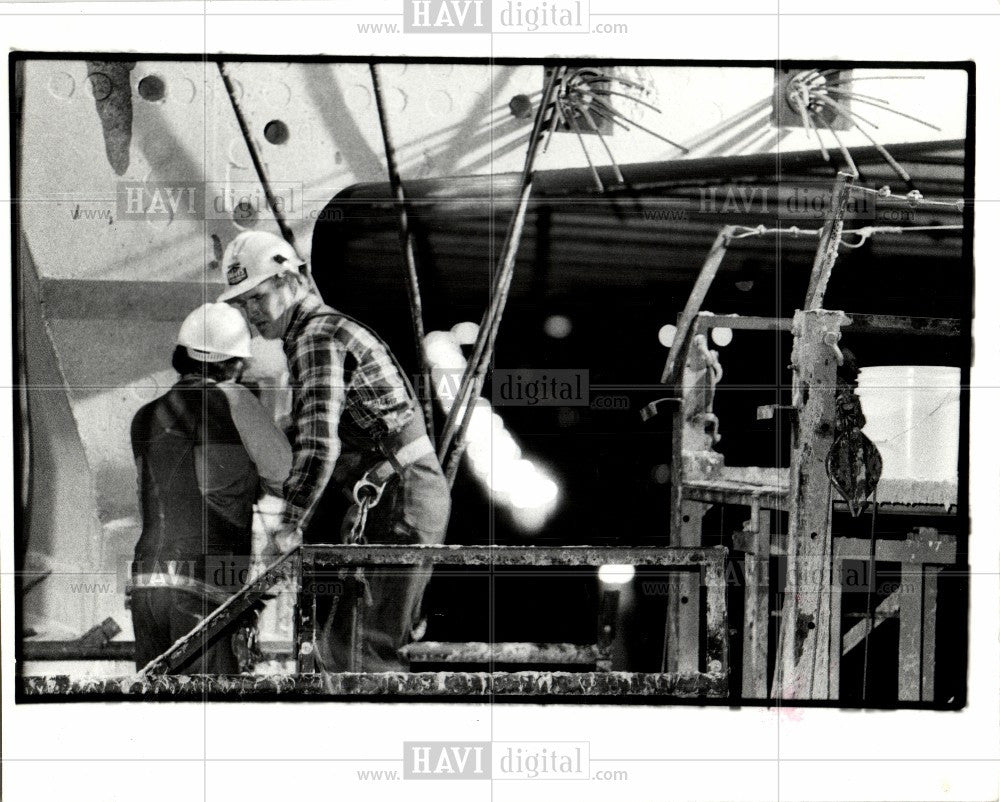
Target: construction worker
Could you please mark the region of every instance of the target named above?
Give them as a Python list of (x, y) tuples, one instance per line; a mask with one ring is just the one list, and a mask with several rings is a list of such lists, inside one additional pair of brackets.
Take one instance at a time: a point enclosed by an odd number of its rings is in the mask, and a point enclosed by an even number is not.
[[(291, 449), (285, 436), (249, 389), (237, 383), (250, 351), (251, 333), (241, 313), (224, 303), (205, 304), (191, 313), (180, 327), (172, 363), (180, 378), (167, 393), (141, 408), (132, 421), (131, 440), (138, 473), (142, 532), (135, 549), (130, 598), (136, 645), (136, 665), (141, 668), (168, 648), (247, 581), (250, 567), (252, 514), (262, 485), (278, 492), (291, 467)], [(241, 669), (234, 646), (234, 630), (246, 625), (242, 620), (236, 628), (227, 629), (196, 657), (178, 669), (178, 673), (235, 674)]]
[[(253, 231), (239, 234), (225, 250), (222, 264), (229, 286), (219, 297), (239, 307), (262, 336), (281, 340), (288, 364), (292, 394), (292, 428), (293, 468), (284, 488), (285, 508), (283, 524), (275, 536), (276, 550), (286, 551), (301, 542), (318, 543), (358, 542), (403, 544), (442, 543), (450, 512), (450, 491), (426, 431), (423, 416), (411, 385), (387, 345), (365, 325), (324, 304), (314, 290), (305, 264), (287, 242), (272, 233)], [(320, 599), (317, 620), (322, 627), (314, 649), (319, 669), (331, 671), (405, 671), (398, 652), (419, 624), (421, 600), (429, 577), (429, 568), (394, 566), (364, 569), (363, 579), (347, 580), (345, 592)], [(359, 505), (348, 497), (361, 479), (382, 492), (360, 531)]]

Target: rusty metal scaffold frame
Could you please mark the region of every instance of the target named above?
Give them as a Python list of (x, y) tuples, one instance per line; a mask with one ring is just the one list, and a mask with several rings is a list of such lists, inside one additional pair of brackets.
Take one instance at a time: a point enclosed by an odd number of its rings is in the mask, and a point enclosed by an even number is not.
[[(857, 558), (858, 541), (833, 537), (832, 526), (833, 498), (824, 462), (835, 437), (835, 399), (841, 328), (874, 333), (960, 335), (960, 322), (954, 319), (850, 314), (821, 308), (841, 240), (847, 203), (852, 191), (871, 192), (852, 185), (856, 176), (842, 172), (837, 178), (819, 241), (803, 308), (790, 319), (711, 314), (700, 310), (739, 226), (723, 226), (713, 244), (678, 321), (675, 337), (661, 380), (673, 388), (673, 415), (671, 475), (671, 545), (691, 548), (702, 544), (701, 521), (711, 505), (745, 506), (751, 512), (742, 532), (734, 534), (734, 549), (745, 554), (742, 698), (838, 699), (841, 657), (861, 642), (883, 621), (896, 615), (904, 631), (900, 646), (899, 689), (900, 701), (933, 701), (934, 646), (938, 580), (942, 567), (956, 562), (956, 538), (923, 528), (905, 541), (872, 541), (871, 550), (898, 560), (920, 578), (922, 591), (905, 599), (898, 591), (844, 636), (841, 631), (841, 592), (831, 578), (846, 559)], [(718, 419), (711, 409), (720, 370), (715, 353), (707, 348), (706, 332), (715, 327), (792, 333), (792, 382), (792, 448), (789, 468), (728, 467), (713, 446), (718, 438)], [(684, 672), (698, 656), (691, 646), (699, 622), (696, 590), (686, 577), (675, 577), (669, 583), (663, 670)], [(789, 567), (782, 610), (770, 612), (768, 565), (774, 555), (786, 560)], [(768, 690), (768, 626), (773, 615), (780, 621), (773, 684)], [(788, 535), (772, 537), (772, 526), (779, 512), (788, 512)], [(910, 506), (877, 505), (888, 512), (909, 512)], [(774, 418), (774, 406), (758, 409), (758, 418)], [(656, 414), (657, 401), (644, 414)], [(811, 565), (819, 570), (795, 570)]]

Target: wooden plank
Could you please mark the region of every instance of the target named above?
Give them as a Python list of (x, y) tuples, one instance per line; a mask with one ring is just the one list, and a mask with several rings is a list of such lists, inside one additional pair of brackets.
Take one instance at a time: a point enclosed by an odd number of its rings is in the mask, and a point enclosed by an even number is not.
[(795, 313), (793, 330), (793, 403), (800, 410), (792, 434), (791, 476), (787, 573), (787, 580), (779, 634), (778, 660), (771, 695), (785, 699), (826, 699), (829, 691), (830, 593), (833, 545), (831, 532), (832, 498), (825, 462), (834, 437), (837, 356), (831, 344), (837, 341), (844, 316), (841, 312), (812, 309)]
[(694, 334), (702, 333), (712, 328), (724, 327), (736, 330), (744, 330), (786, 332), (791, 331), (791, 318), (780, 318), (757, 316), (729, 315), (717, 315), (707, 312), (702, 312), (696, 318), (694, 330)]
[(703, 575), (707, 591), (705, 611), (706, 625), (706, 670), (709, 675), (721, 674), (729, 679), (729, 645), (725, 569), (725, 562), (715, 562), (704, 566)]
[(920, 700), (930, 702), (934, 700), (935, 684), (935, 657), (938, 585), (939, 576), (942, 569), (938, 566), (929, 565), (924, 567), (923, 576), (923, 633), (921, 669), (921, 689)]
[[(935, 532), (935, 534), (910, 535), (906, 540), (876, 539), (876, 561), (881, 562), (893, 562), (912, 565), (929, 564), (954, 564), (957, 554), (957, 542), (954, 536), (936, 534), (936, 530), (925, 529), (924, 532)], [(870, 541), (862, 538), (835, 538), (834, 557), (839, 560), (847, 559), (868, 561), (870, 554)]]
[(764, 509), (788, 510), (788, 488), (766, 487), (753, 487), (711, 480), (688, 481), (684, 486), (682, 496), (684, 500), (701, 502), (707, 504), (723, 504), (743, 506), (758, 504)]
[[(701, 611), (700, 594), (701, 576), (693, 573), (681, 574), (675, 573), (668, 577), (667, 634), (666, 655), (666, 670), (672, 672), (699, 671), (699, 656)], [(705, 505), (684, 501), (681, 506), (681, 522), (677, 545), (683, 547), (695, 547), (700, 545), (703, 516), (708, 509)]]
[(526, 672), (432, 672), (338, 673), (268, 676), (240, 675), (161, 675), (142, 677), (74, 679), (64, 675), (21, 677), (18, 690), (26, 697), (73, 697), (81, 699), (158, 698), (172, 701), (216, 699), (369, 697), (374, 696), (452, 697), (537, 696), (609, 697), (609, 701), (629, 697), (724, 698), (728, 693), (728, 680), (724, 673), (667, 674), (618, 672)]
[[(945, 318), (868, 314), (845, 312), (851, 321), (850, 328), (851, 333), (890, 332), (901, 334), (929, 335), (953, 337), (961, 335), (961, 321), (957, 318)], [(694, 333), (700, 333), (712, 328), (725, 327), (735, 330), (791, 331), (791, 319), (756, 316), (732, 315), (718, 315), (703, 311), (696, 318)]]
[(830, 633), (828, 699), (833, 700), (839, 699), (842, 638), (842, 562), (838, 562), (835, 557), (833, 575), (831, 579), (830, 596)]
[(889, 332), (901, 334), (920, 334), (943, 336), (959, 336), (961, 332), (961, 321), (956, 318), (917, 317), (873, 314), (860, 314), (847, 312), (851, 322), (850, 333), (869, 332)]
[[(714, 504), (731, 504), (749, 506), (755, 499), (773, 509), (788, 510), (788, 484), (763, 483), (730, 479), (728, 475), (732, 468), (725, 466), (719, 478), (690, 480), (683, 487), (683, 498)], [(878, 506), (879, 514), (928, 515), (954, 515), (957, 511), (957, 485), (950, 483), (929, 482), (916, 484), (895, 482), (887, 479), (880, 482)], [(844, 510), (848, 507), (838, 496), (834, 500), (835, 509)], [(933, 493), (939, 500), (932, 498)]]
[[(921, 672), (922, 652), (921, 635), (923, 595), (921, 584), (916, 582), (916, 588), (908, 587), (904, 584), (895, 592), (899, 594), (899, 613), (900, 629), (899, 638), (898, 697), (899, 701), (919, 701), (921, 694)], [(904, 574), (903, 583), (907, 582)]]
[(326, 566), (405, 564), (410, 565), (432, 562), (436, 564), (500, 566), (554, 565), (559, 566), (599, 566), (607, 564), (621, 564), (676, 567), (696, 571), (699, 565), (724, 561), (727, 550), (721, 547), (701, 548), (663, 547), (558, 546), (482, 546), (460, 545), (384, 545), (305, 544), (301, 547), (303, 564), (311, 568)]
[(768, 563), (770, 551), (771, 523), (771, 511), (762, 508), (758, 515), (758, 525), (746, 533), (747, 545), (744, 563), (744, 612), (742, 697), (752, 699), (763, 699), (767, 697), (768, 639), (768, 630), (770, 622), (769, 607), (769, 582)]
[[(878, 605), (874, 613), (874, 626), (878, 627), (883, 621), (896, 617), (900, 608), (899, 595), (898, 590), (892, 593)], [(861, 643), (867, 635), (869, 630), (869, 622), (865, 619), (849, 630), (843, 638), (840, 654), (845, 655)]]

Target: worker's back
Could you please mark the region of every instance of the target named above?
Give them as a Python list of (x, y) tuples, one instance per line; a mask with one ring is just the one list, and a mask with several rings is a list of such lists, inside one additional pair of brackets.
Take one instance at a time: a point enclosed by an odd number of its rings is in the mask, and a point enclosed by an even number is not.
[[(202, 574), (205, 555), (232, 555), (241, 564), (250, 553), (252, 513), (258, 486), (258, 473), (242, 442), (224, 392), (212, 382), (198, 377), (184, 377), (168, 393), (139, 410), (132, 422), (132, 445), (139, 472), (139, 493), (142, 510), (142, 532), (134, 555), (142, 570), (162, 571), (168, 561), (193, 562), (198, 576), (210, 580)], [(219, 560), (211, 560), (210, 571), (219, 565)]]

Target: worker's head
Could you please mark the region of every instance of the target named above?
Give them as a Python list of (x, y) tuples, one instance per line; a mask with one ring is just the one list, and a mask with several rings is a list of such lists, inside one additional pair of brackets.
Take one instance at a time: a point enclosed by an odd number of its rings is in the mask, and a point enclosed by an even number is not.
[(247, 319), (263, 337), (276, 338), (283, 333), (282, 321), (295, 303), (308, 293), (308, 285), (304, 270), (305, 265), (290, 244), (275, 234), (261, 231), (250, 231), (239, 234), (226, 248), (222, 263), (229, 287), (217, 299), (233, 305), (245, 313)]
[(238, 377), (245, 359), (250, 357), (251, 333), (245, 320), (239, 311), (224, 303), (209, 303), (199, 307), (189, 314), (180, 327), (173, 359), (173, 367), (182, 375), (198, 373), (220, 381)]

